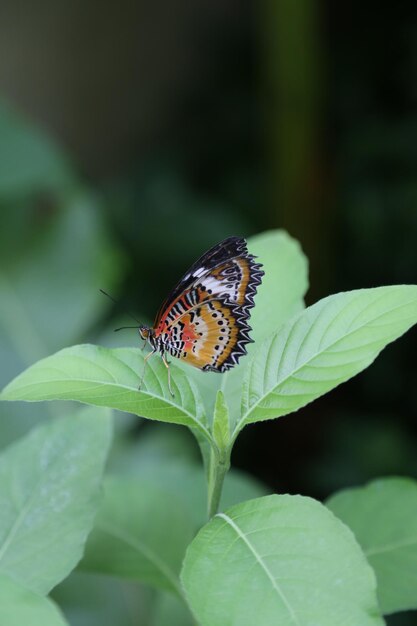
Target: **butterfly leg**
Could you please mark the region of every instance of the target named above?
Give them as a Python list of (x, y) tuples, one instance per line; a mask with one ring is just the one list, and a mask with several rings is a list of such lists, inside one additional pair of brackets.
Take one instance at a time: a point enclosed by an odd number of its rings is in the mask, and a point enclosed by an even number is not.
[(164, 364), (167, 369), (168, 373), (168, 386), (170, 393), (172, 397), (175, 397), (175, 395), (172, 390), (171, 383), (171, 378), (170, 365), (165, 355), (166, 354), (162, 354), (162, 359)]
[(141, 378), (138, 386), (138, 390), (140, 390), (142, 386), (144, 379), (145, 372), (148, 360), (157, 350), (158, 349), (154, 348), (153, 349), (144, 359), (144, 364)]

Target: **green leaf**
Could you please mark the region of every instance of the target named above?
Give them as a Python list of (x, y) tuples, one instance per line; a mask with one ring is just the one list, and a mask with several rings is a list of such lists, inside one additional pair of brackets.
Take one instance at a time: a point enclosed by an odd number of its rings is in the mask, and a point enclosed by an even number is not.
[(351, 532), (323, 506), (312, 499), (299, 496), (274, 495), (245, 502), (217, 515), (201, 530), (188, 548), (182, 572), (182, 582), (190, 605), (198, 620), (206, 626), (269, 626), (276, 624), (283, 626), (340, 626), (350, 624), (357, 626), (376, 626), (384, 623), (378, 614), (374, 576)]
[(122, 348), (113, 350), (91, 345), (78, 345), (61, 351), (40, 361), (21, 374), (4, 389), (0, 396), (1, 400), (18, 400), (33, 401), (57, 399), (74, 400), (100, 406), (105, 406), (139, 415), (151, 419), (180, 424), (196, 428), (210, 438), (209, 434), (203, 423), (203, 407), (198, 392), (184, 373), (172, 364), (172, 385), (175, 397), (171, 396), (168, 387), (166, 369), (158, 355), (149, 360), (143, 384), (139, 391), (138, 387), (144, 367), (144, 358), (139, 349)]
[(17, 582), (0, 573), (0, 622), (1, 626), (21, 626), (25, 625), (36, 626), (67, 626), (67, 622), (64, 619), (61, 613), (52, 601), (22, 586)]
[(226, 449), (230, 441), (230, 435), (229, 412), (223, 393), (220, 389), (217, 393), (214, 415), (213, 422), (213, 437), (219, 449), (222, 450)]
[(140, 586), (135, 582), (80, 572), (75, 570), (61, 583), (52, 591), (52, 596), (64, 613), (72, 626), (136, 626), (149, 624), (149, 615), (153, 613), (154, 595), (153, 590)]
[(364, 487), (344, 490), (330, 498), (327, 505), (339, 518), (351, 528), (376, 574), (380, 606), (385, 614), (417, 608), (417, 481), (405, 478), (387, 478), (374, 481)]
[(104, 464), (111, 438), (111, 426), (110, 413), (90, 409), (71, 416), (57, 420), (34, 429), (23, 439), (6, 449), (0, 456), (0, 572), (10, 576), (32, 590), (42, 593), (47, 593), (74, 568), (82, 555), (84, 543), (92, 527), (98, 503), (99, 490)]
[(284, 326), (279, 332), (263, 343), (251, 362), (244, 385), (241, 419), (236, 428), (236, 434), (245, 424), (282, 416), (295, 411), (347, 380), (370, 365), (382, 349), (401, 335), (417, 322), (417, 285), (403, 285), (360, 290), (333, 295), (322, 300), (307, 309)]
[(139, 479), (119, 478), (114, 477), (106, 480), (104, 491), (104, 500), (96, 521), (94, 529), (88, 540), (84, 559), (80, 565), (83, 570), (109, 574), (138, 580), (159, 588), (170, 590), (180, 595), (179, 572), (186, 547), (192, 538), (194, 530), (185, 506), (180, 506), (175, 495), (167, 489), (150, 482)]

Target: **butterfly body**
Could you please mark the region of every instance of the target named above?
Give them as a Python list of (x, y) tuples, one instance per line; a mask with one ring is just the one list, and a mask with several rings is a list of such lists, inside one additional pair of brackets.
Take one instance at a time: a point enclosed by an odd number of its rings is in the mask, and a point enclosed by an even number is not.
[(150, 343), (152, 351), (147, 358), (156, 351), (160, 353), (167, 368), (165, 352), (204, 371), (224, 372), (236, 365), (240, 357), (247, 353), (245, 345), (252, 341), (249, 335), (251, 329), (248, 323), (251, 309), (254, 305), (254, 297), (264, 274), (259, 263), (254, 262), (255, 257), (248, 253), (245, 240), (237, 237), (230, 237), (211, 249), (194, 264), (174, 288), (162, 305), (156, 317), (153, 327), (141, 326), (139, 330), (141, 337)]

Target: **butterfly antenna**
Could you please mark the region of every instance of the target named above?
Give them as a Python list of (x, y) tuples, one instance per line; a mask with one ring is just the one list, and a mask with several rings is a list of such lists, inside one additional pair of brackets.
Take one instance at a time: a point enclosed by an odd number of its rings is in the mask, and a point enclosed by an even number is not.
[[(119, 303), (111, 296), (108, 293), (101, 289), (99, 289), (100, 292), (107, 297), (113, 302), (117, 305), (119, 305)], [(140, 321), (131, 313), (125, 309), (125, 313), (128, 315), (135, 321), (139, 324), (140, 324)], [(116, 331), (120, 330), (123, 328), (138, 328), (136, 327), (122, 327), (117, 329), (116, 330)]]
[(124, 329), (136, 329), (139, 327), (137, 326), (123, 326), (125, 327), (121, 327), (114, 329), (114, 332), (117, 332)]

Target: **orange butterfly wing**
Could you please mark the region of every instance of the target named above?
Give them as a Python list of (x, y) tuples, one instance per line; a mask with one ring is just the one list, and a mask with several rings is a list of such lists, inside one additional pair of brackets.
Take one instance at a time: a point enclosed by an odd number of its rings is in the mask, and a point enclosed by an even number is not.
[(223, 372), (233, 367), (246, 352), (246, 344), (252, 341), (249, 335), (251, 329), (248, 323), (251, 309), (254, 305), (254, 297), (264, 274), (259, 263), (254, 262), (255, 257), (247, 252), (245, 239), (231, 237), (210, 250), (194, 264), (174, 289), (161, 308), (155, 322), (155, 335), (162, 343), (166, 351), (200, 369)]

